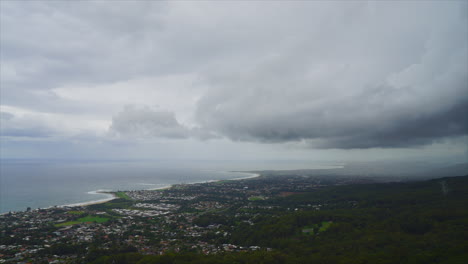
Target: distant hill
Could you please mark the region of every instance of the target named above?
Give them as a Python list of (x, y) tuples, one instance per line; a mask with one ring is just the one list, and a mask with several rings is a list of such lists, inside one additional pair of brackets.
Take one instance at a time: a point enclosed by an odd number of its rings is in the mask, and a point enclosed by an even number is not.
[(456, 176), (463, 176), (468, 175), (468, 163), (464, 163), (447, 166), (437, 164), (422, 162), (393, 162), (357, 162), (346, 164), (343, 168), (331, 169), (311, 169), (289, 170), (276, 170), (258, 171), (262, 174), (272, 176), (281, 176), (292, 175), (318, 177), (355, 177), (367, 179), (371, 179), (378, 182), (397, 181), (418, 180)]
[(462, 164), (458, 164), (450, 166), (435, 169), (429, 170), (428, 170), (420, 175), (422, 177), (433, 178), (437, 177), (454, 176), (464, 176), (468, 175), (468, 163), (460, 163)]

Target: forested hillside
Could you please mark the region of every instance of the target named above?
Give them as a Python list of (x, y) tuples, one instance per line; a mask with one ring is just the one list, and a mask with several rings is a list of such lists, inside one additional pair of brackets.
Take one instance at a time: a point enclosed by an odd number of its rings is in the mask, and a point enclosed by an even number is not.
[[(362, 184), (323, 187), (313, 191), (287, 194), (270, 199), (259, 199), (255, 201), (256, 206), (249, 208), (235, 209), (207, 214), (196, 220), (201, 224), (214, 224), (218, 223), (228, 226), (230, 235), (225, 237), (214, 236), (200, 238), (204, 240), (213, 240), (217, 243), (233, 244), (248, 247), (254, 245), (259, 246), (261, 250), (250, 252), (225, 253), (206, 255), (188, 250), (165, 254), (161, 256), (126, 253), (99, 257), (91, 263), (335, 263), (467, 263), (468, 257), (468, 176), (444, 178), (421, 182)], [(239, 215), (248, 211), (258, 211), (252, 222), (246, 221), (239, 223)]]

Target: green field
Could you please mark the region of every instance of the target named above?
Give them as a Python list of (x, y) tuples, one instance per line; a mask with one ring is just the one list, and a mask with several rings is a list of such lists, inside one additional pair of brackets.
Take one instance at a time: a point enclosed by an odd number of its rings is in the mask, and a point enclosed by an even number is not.
[(125, 199), (128, 200), (133, 200), (124, 192), (116, 192), (115, 195), (119, 198)]
[(107, 202), (106, 203), (102, 203), (90, 205), (88, 207), (89, 210), (102, 211), (110, 211), (111, 209), (115, 209), (117, 208), (122, 209), (126, 209), (130, 208), (133, 204), (133, 201), (129, 199), (122, 198), (118, 198)]
[(78, 224), (89, 223), (103, 223), (108, 221), (109, 219), (110, 218), (95, 216), (87, 216), (78, 219), (75, 221), (70, 221), (62, 223), (57, 224), (54, 226), (59, 227), (60, 227)]
[(80, 215), (86, 213), (83, 211), (69, 211), (66, 213), (73, 215)]
[[(305, 234), (313, 235), (315, 233), (323, 232), (330, 228), (331, 224), (332, 226), (332, 221), (324, 221), (319, 224), (315, 224), (312, 226), (307, 226), (302, 229), (302, 233)], [(316, 230), (318, 231), (315, 231)]]
[(330, 221), (326, 221), (322, 222), (320, 227), (318, 231), (319, 232), (323, 232), (327, 230), (332, 224), (332, 222)]

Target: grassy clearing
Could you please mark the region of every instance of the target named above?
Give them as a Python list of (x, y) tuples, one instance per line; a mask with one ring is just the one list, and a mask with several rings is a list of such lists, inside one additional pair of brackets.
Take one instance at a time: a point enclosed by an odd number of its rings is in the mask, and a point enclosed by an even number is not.
[(318, 232), (323, 232), (327, 230), (332, 224), (332, 222), (330, 221), (325, 221), (321, 223), (321, 227), (319, 228)]
[(116, 192), (115, 195), (119, 198), (125, 199), (128, 200), (133, 200), (124, 192)]
[(70, 221), (62, 223), (57, 224), (54, 226), (59, 227), (61, 227), (78, 224), (89, 223), (103, 223), (108, 221), (109, 219), (110, 218), (95, 216), (87, 216), (78, 219), (75, 221)]
[(90, 210), (101, 211), (109, 211), (112, 209), (128, 209), (132, 207), (134, 201), (122, 198), (118, 198), (104, 203), (98, 204), (89, 205), (88, 207)]
[(69, 211), (66, 213), (73, 215), (81, 215), (85, 213), (84, 211)]
[(326, 231), (328, 229), (329, 229), (332, 224), (332, 222), (330, 221), (323, 221), (323, 222), (319, 224), (315, 224), (312, 226), (307, 226), (302, 229), (302, 233), (304, 234), (311, 235)]

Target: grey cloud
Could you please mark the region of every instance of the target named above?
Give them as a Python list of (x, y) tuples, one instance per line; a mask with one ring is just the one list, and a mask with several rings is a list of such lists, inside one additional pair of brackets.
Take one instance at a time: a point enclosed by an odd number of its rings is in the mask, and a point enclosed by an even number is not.
[(323, 136), (322, 140), (311, 145), (320, 148), (340, 148), (344, 149), (359, 148), (386, 147), (413, 147), (432, 143), (445, 138), (462, 136), (468, 134), (468, 117), (467, 113), (468, 105), (468, 100), (464, 100), (444, 111), (432, 114), (416, 113), (410, 113), (406, 116), (402, 116), (398, 119), (392, 122), (383, 120), (380, 122), (375, 122), (367, 125), (372, 127), (357, 129), (355, 133), (343, 134), (339, 136)]
[[(263, 58), (265, 54), (281, 52), (295, 46), (295, 38), (302, 35), (304, 30), (308, 30), (308, 17), (323, 17), (323, 13), (349, 13), (334, 5), (326, 5), (324, 9), (312, 4), (248, 3), (223, 2), (219, 3), (159, 2), (154, 1), (109, 3), (97, 1), (45, 2), (39, 1), (27, 2), (9, 1), (2, 4), (0, 29), (2, 33), (0, 49), (2, 61), (1, 73), (2, 103), (42, 111), (87, 111), (98, 106), (87, 105), (80, 107), (72, 102), (61, 103), (46, 93), (36, 93), (69, 85), (92, 85), (122, 81), (145, 76), (162, 76), (170, 74), (225, 72), (242, 67), (256, 57)], [(284, 41), (278, 41), (278, 35), (287, 36)], [(244, 14), (241, 19), (235, 14)]]
[[(329, 29), (328, 35), (299, 39), (297, 48), (261, 61), (254, 61), (247, 70), (213, 75), (208, 80), (213, 89), (200, 99), (197, 111), (197, 120), (205, 127), (219, 132), (234, 140), (268, 142), (306, 141), (316, 148), (337, 148), (412, 147), (431, 143), (444, 138), (468, 135), (467, 117), (468, 101), (468, 50), (466, 17), (459, 16), (458, 3), (450, 6), (428, 5), (391, 5), (391, 9), (384, 9), (386, 4), (376, 3), (373, 9), (361, 9), (359, 16)], [(399, 22), (393, 27), (387, 19), (392, 16), (399, 17)], [(404, 13), (400, 13), (402, 7), (406, 8)]]
[(15, 117), (14, 116), (14, 115), (8, 112), (0, 112), (0, 121), (3, 120), (10, 120)]
[(149, 137), (181, 138), (185, 138), (189, 136), (189, 129), (181, 125), (176, 119), (174, 113), (163, 111), (154, 111), (147, 107), (143, 108), (137, 108), (132, 106), (128, 106), (122, 111), (113, 117), (111, 127), (110, 125), (110, 130), (124, 136)]
[(107, 3), (98, 1), (90, 2), (11, 1), (2, 3), (1, 16), (1, 104), (37, 111), (57, 113), (112, 113), (115, 109), (102, 109), (100, 104), (57, 97), (50, 89), (75, 85), (90, 86), (153, 76), (163, 76), (187, 73), (199, 76), (198, 86), (208, 87), (195, 97), (199, 99), (194, 122), (197, 128), (190, 128), (178, 122), (174, 113), (141, 108), (126, 109), (114, 117), (110, 130), (121, 135), (147, 137), (182, 138), (192, 137), (206, 139), (221, 135), (234, 140), (261, 142), (311, 141), (314, 147), (333, 148), (401, 147), (427, 144), (445, 137), (466, 135), (466, 124), (467, 64), (467, 17), (465, 1), (435, 2), (290, 2), (156, 2), (148, 1)]
[(28, 117), (16, 117), (15, 115), (8, 112), (0, 112), (0, 136), (3, 140), (8, 137), (19, 138), (47, 138), (52, 136), (57, 133), (49, 127), (35, 119)]
[(267, 104), (258, 107), (254, 101), (250, 101), (251, 105), (245, 107), (243, 111), (229, 111), (218, 105), (213, 109), (213, 116), (206, 124), (222, 132), (233, 140), (252, 141), (271, 143), (304, 140), (311, 141), (310, 146), (317, 148), (339, 148), (343, 149), (358, 148), (389, 147), (411, 147), (420, 145), (429, 144), (436, 140), (447, 137), (455, 137), (468, 134), (468, 99), (462, 95), (459, 100), (441, 110), (432, 113), (423, 109), (419, 110), (405, 106), (406, 109), (396, 109), (400, 106), (395, 105), (390, 108), (384, 105), (386, 100), (392, 99), (382, 95), (379, 103), (370, 101), (375, 94), (362, 94), (357, 98), (336, 102), (330, 102), (328, 106), (307, 109), (297, 105), (281, 106), (276, 109)]
[(155, 67), (149, 67), (154, 61), (154, 57), (148, 54), (159, 53), (153, 43), (163, 25), (161, 18), (165, 12), (165, 3), (142, 2), (137, 4), (128, 2), (113, 4), (98, 2), (14, 2), (2, 3), (0, 30), (2, 34), (0, 41), (2, 62), (0, 83), (2, 88), (2, 104), (13, 105), (36, 110), (55, 112), (62, 111), (73, 112), (86, 111), (90, 105), (80, 107), (72, 102), (61, 102), (48, 95), (48, 91), (55, 88), (75, 84), (92, 85), (130, 79), (143, 74), (157, 74)]
[(156, 110), (146, 107), (127, 106), (113, 117), (109, 131), (125, 137), (148, 138), (165, 138), (180, 139), (192, 137), (203, 140), (215, 138), (217, 136), (212, 133), (198, 127), (190, 128), (179, 123), (176, 118), (174, 113), (168, 111)]

